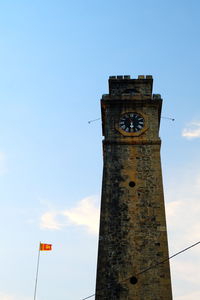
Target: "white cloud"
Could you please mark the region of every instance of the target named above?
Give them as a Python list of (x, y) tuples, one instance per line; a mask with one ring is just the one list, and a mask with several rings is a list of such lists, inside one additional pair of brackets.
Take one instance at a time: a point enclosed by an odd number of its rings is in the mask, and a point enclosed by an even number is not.
[(186, 127), (187, 128), (184, 128), (182, 132), (182, 136), (188, 139), (200, 138), (200, 122), (193, 122), (189, 123)]
[(72, 225), (79, 226), (84, 226), (90, 233), (94, 234), (98, 234), (99, 220), (99, 206), (97, 205), (98, 201), (96, 196), (91, 196), (83, 199), (78, 202), (76, 206), (69, 209), (61, 210), (62, 211), (51, 210), (44, 213), (41, 217), (41, 221), (40, 226), (44, 229), (57, 230), (61, 230), (63, 227)]
[(0, 300), (31, 300), (31, 299), (30, 297), (26, 297), (20, 296), (15, 295), (3, 292), (0, 292)]
[(86, 226), (88, 230), (92, 233), (98, 233), (99, 221), (99, 209), (96, 205), (96, 198), (92, 197), (88, 197), (81, 200), (76, 207), (70, 209), (63, 212), (63, 215), (67, 217), (69, 221), (73, 224), (81, 226), (83, 225)]
[[(175, 268), (174, 268), (179, 276), (179, 280), (182, 280), (183, 282), (187, 282), (188, 286), (191, 282), (194, 286), (199, 286), (200, 279), (199, 264), (199, 260), (198, 263), (194, 263), (193, 261), (185, 260), (181, 258), (175, 261), (174, 262)], [(187, 255), (186, 253), (185, 255)], [(195, 277), (194, 275), (195, 273)], [(194, 253), (193, 254), (194, 256)]]
[(181, 204), (181, 202), (179, 201), (175, 201), (167, 203), (166, 207), (166, 211), (169, 219), (170, 217), (173, 221), (173, 217), (175, 217), (178, 209), (180, 208)]
[(166, 197), (168, 201), (166, 205), (166, 210), (168, 221), (168, 227), (174, 237), (174, 228), (176, 228), (176, 232), (179, 233), (179, 242), (180, 238), (188, 243), (196, 240), (200, 240), (200, 183), (200, 175), (196, 174), (190, 175), (191, 171), (187, 170), (187, 176), (185, 177), (180, 175), (179, 180), (180, 183), (176, 182), (176, 186), (169, 187), (166, 193)]
[(60, 230), (64, 225), (58, 221), (57, 217), (60, 215), (62, 215), (62, 212), (58, 211), (49, 211), (45, 213), (41, 216), (41, 228), (45, 229), (56, 230)]
[(3, 300), (14, 300), (14, 297), (10, 295), (2, 293), (1, 291), (0, 293), (0, 299)]
[(178, 297), (174, 300), (195, 300), (200, 299), (200, 291), (196, 291), (198, 292), (193, 292), (185, 295), (183, 296)]

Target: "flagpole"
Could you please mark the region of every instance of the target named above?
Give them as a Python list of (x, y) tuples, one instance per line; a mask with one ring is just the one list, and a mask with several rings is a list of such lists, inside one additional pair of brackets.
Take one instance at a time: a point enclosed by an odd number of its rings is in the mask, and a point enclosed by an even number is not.
[(39, 246), (38, 256), (37, 263), (36, 278), (35, 283), (34, 298), (34, 300), (36, 300), (36, 294), (37, 288), (38, 274), (39, 269), (40, 255), (40, 249), (41, 243), (40, 241)]

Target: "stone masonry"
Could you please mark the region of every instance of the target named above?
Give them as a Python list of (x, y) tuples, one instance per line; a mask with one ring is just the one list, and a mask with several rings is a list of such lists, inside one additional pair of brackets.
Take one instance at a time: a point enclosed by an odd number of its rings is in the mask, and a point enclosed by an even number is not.
[[(160, 146), (159, 129), (162, 100), (160, 95), (152, 95), (152, 89), (153, 81), (152, 76), (140, 76), (136, 79), (132, 79), (128, 76), (118, 76), (109, 78), (109, 94), (103, 96), (101, 101), (103, 134), (103, 153), (104, 161), (102, 191), (99, 244), (96, 287), (96, 300), (108, 299), (113, 300), (172, 300), (170, 273), (168, 261), (162, 264), (157, 264), (168, 257), (168, 249), (163, 190), (160, 156)], [(123, 133), (119, 127), (119, 120), (121, 115), (128, 112), (135, 112), (141, 114), (144, 119), (144, 128), (136, 133)], [(157, 265), (144, 272), (147, 268)]]

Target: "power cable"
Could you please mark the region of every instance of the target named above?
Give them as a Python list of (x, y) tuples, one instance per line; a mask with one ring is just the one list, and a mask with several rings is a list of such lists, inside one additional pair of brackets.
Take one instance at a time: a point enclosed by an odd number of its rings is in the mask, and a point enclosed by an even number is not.
[(94, 295), (91, 295), (85, 298), (84, 298), (80, 300), (85, 300), (95, 296), (97, 294), (92, 294)]
[[(166, 119), (173, 121), (175, 121), (175, 118), (168, 117), (162, 116), (161, 117), (161, 118)], [(102, 118), (96, 118), (98, 119), (89, 120), (88, 123), (89, 124), (96, 121), (100, 120)]]
[(96, 118), (98, 119), (90, 120), (88, 122), (89, 124), (96, 121), (100, 120), (102, 118)]
[(166, 119), (173, 121), (175, 121), (175, 119), (170, 117), (161, 116), (161, 118)]

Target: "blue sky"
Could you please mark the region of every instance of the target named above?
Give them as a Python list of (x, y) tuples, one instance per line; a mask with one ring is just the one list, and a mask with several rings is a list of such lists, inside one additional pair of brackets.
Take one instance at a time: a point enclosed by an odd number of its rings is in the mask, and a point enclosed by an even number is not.
[[(108, 91), (107, 80), (110, 75), (131, 75), (134, 79), (139, 75), (154, 75), (154, 93), (160, 93), (164, 100), (162, 116), (176, 118), (175, 123), (163, 118), (161, 126), (163, 172), (169, 236), (170, 253), (172, 254), (200, 239), (200, 206), (199, 202), (200, 196), (200, 83), (200, 5), (198, 0), (172, 1), (97, 0), (60, 1), (21, 1), (1, 0), (0, 5), (0, 97), (1, 101), (0, 118), (0, 230), (1, 236), (0, 259), (0, 300), (29, 300), (33, 298), (38, 243), (41, 241), (53, 244), (53, 252), (41, 253), (41, 260), (38, 284), (37, 300), (80, 300), (94, 292), (96, 267), (98, 214), (101, 186), (102, 167), (101, 124), (100, 120), (88, 125), (88, 120), (100, 118), (99, 98)], [(197, 300), (200, 296), (200, 247), (196, 248), (172, 260), (171, 265), (174, 300)]]

